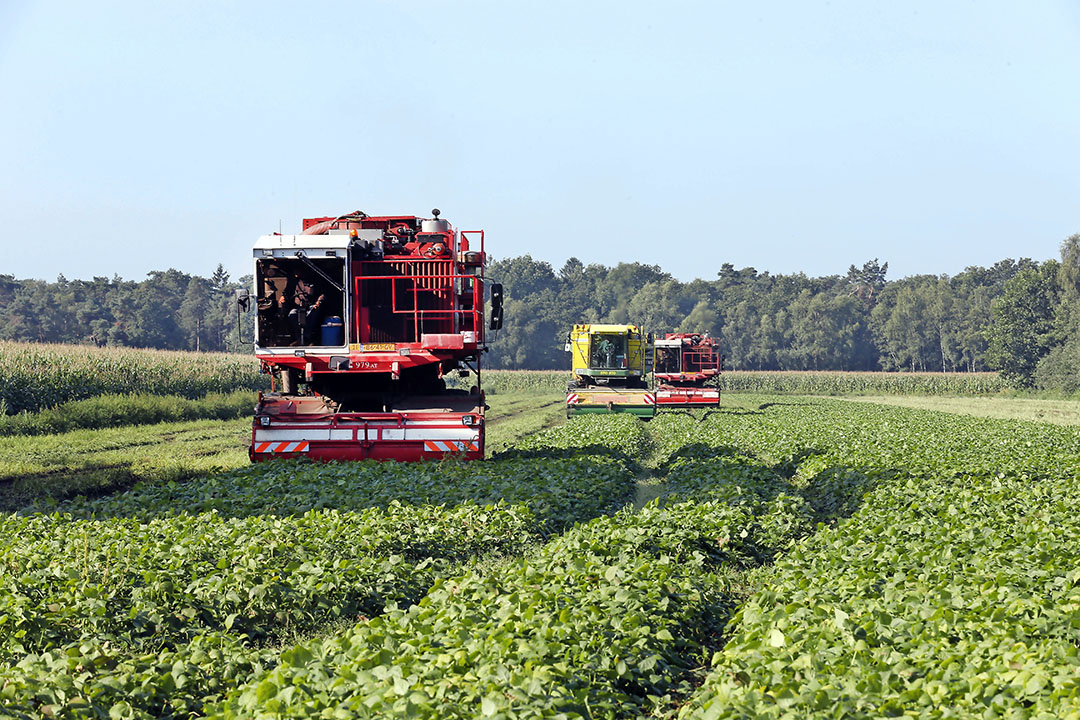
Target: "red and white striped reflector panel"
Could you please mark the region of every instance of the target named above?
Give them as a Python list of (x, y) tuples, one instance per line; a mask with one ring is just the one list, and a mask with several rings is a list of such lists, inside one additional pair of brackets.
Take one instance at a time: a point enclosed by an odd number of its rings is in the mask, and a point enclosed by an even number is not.
[(283, 442), (272, 441), (255, 443), (255, 453), (284, 453), (307, 452), (309, 448), (309, 441), (287, 441)]
[(577, 404), (579, 401), (579, 395), (575, 393), (567, 394), (566, 400), (566, 404)]
[(457, 441), (443, 440), (433, 441), (429, 440), (424, 443), (426, 451), (433, 452), (462, 452), (466, 451), (479, 452), (479, 447), (478, 443), (470, 441)]
[(644, 403), (647, 405), (654, 405), (656, 401), (655, 395), (648, 393), (644, 395)]

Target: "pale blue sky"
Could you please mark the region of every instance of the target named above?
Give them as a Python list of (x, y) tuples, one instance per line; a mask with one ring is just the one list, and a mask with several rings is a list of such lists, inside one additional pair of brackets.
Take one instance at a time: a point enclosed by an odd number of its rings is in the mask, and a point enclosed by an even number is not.
[(0, 1), (0, 273), (47, 279), (121, 275), (132, 280), (168, 266), (207, 276), (220, 261), (236, 276), (248, 271), (249, 245), (262, 232), (298, 230), (301, 218), (356, 210), (382, 214), (425, 214), (436, 205), (460, 229), (486, 228), (490, 253), (499, 257), (529, 253), (560, 267), (568, 256), (607, 264), (635, 260), (659, 264), (681, 279), (712, 278), (723, 262), (781, 273), (834, 274), (874, 257), (890, 263), (890, 277), (956, 271), (1008, 257), (1056, 258), (1059, 242), (1080, 228), (1080, 2), (1046, 2), (582, 2), (48, 2)]

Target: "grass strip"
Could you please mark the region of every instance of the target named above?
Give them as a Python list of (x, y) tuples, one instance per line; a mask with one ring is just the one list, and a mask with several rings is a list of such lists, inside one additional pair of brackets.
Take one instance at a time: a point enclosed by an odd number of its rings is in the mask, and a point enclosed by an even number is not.
[(155, 395), (142, 393), (125, 395), (105, 395), (65, 403), (53, 408), (33, 413), (25, 412), (14, 415), (0, 415), (0, 435), (43, 435), (63, 433), (79, 429), (93, 429), (206, 419), (227, 420), (251, 416), (256, 400), (255, 394), (247, 389), (228, 393), (210, 393), (196, 400), (174, 395)]

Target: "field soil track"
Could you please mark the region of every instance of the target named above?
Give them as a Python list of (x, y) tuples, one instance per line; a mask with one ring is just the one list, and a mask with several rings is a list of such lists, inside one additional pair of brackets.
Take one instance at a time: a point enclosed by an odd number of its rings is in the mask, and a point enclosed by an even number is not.
[(1041, 422), (1073, 426), (1080, 425), (1080, 400), (998, 397), (893, 396), (857, 396), (843, 399), (855, 401), (929, 410), (980, 417)]

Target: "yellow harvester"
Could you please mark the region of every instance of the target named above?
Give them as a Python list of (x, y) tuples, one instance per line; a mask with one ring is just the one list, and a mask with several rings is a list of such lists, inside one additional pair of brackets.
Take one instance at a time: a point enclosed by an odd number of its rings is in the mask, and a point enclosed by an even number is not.
[(566, 350), (571, 353), (573, 378), (568, 388), (566, 399), (567, 414), (628, 412), (646, 418), (655, 416), (655, 394), (648, 389), (646, 377), (651, 359), (650, 338), (634, 325), (598, 324), (578, 324), (567, 335)]

